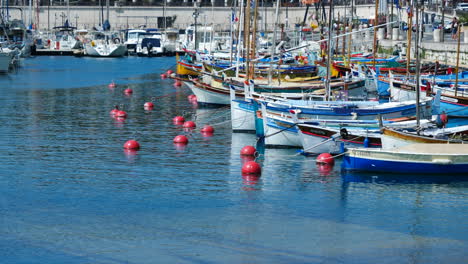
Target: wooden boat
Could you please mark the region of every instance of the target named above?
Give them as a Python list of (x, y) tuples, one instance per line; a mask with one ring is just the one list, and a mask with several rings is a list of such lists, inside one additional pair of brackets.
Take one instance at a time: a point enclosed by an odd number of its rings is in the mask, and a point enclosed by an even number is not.
[(343, 159), (342, 168), (347, 171), (363, 171), (376, 172), (399, 173), (403, 173), (442, 174), (446, 175), (455, 174), (460, 174), (467, 175), (468, 171), (468, 144), (459, 144), (455, 147), (451, 144), (435, 144), (417, 143), (386, 150), (381, 149), (361, 148), (356, 148), (348, 149)]
[[(384, 119), (391, 119), (405, 117), (414, 117), (416, 110), (416, 106), (415, 101), (401, 102), (396, 102), (380, 104), (377, 102), (355, 101), (312, 101), (292, 100), (276, 101), (262, 101), (263, 130), (265, 134), (265, 146), (288, 147), (302, 147), (302, 143), (299, 138), (296, 118), (302, 122), (316, 122), (320, 120), (339, 120), (344, 123), (350, 121), (363, 121), (378, 120), (379, 115)], [(424, 117), (430, 116), (429, 114), (431, 108), (427, 101), (423, 103), (421, 108), (426, 108)]]
[(390, 149), (403, 146), (410, 144), (416, 143), (437, 144), (449, 143), (454, 144), (461, 144), (463, 143), (468, 144), (468, 125), (449, 128), (429, 128), (420, 130), (418, 135), (416, 130), (413, 129), (412, 131), (408, 129), (402, 131), (400, 130), (388, 128), (382, 128), (382, 148), (386, 149)]
[(381, 147), (380, 131), (370, 131), (366, 129), (346, 128), (334, 128), (312, 123), (303, 123), (301, 124), (296, 124), (300, 131), (299, 136), (302, 145), (304, 154), (309, 154), (313, 153), (317, 154), (322, 153), (330, 153), (334, 154), (343, 152), (342, 148), (355, 147)]

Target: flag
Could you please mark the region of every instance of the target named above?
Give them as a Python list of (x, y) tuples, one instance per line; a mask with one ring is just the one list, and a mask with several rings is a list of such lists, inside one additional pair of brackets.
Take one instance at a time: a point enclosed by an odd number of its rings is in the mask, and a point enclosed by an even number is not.
[(238, 20), (238, 18), (237, 18), (235, 13), (233, 9), (232, 11), (231, 18), (231, 22), (237, 22)]
[(401, 7), (399, 3), (399, 0), (394, 0), (394, 3), (397, 9), (401, 9)]

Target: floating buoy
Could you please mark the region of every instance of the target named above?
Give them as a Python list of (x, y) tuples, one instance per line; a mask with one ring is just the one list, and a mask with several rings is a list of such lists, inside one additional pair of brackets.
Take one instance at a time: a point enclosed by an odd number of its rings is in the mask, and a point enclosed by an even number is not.
[(178, 80), (176, 80), (174, 84), (174, 86), (179, 87), (182, 85), (182, 82)]
[(167, 75), (170, 75), (174, 72), (171, 70), (167, 70), (166, 74), (167, 72)]
[(184, 135), (179, 135), (177, 136), (173, 139), (174, 144), (175, 143), (182, 144), (187, 144), (188, 142), (188, 138)]
[(329, 153), (323, 153), (317, 156), (316, 162), (322, 164), (334, 164), (334, 160), (333, 156)]
[(107, 86), (110, 88), (115, 88), (116, 86), (116, 85), (113, 81)]
[(133, 92), (134, 91), (130, 88), (128, 88), (124, 90), (124, 93), (127, 94), (132, 94)]
[(152, 110), (154, 108), (154, 104), (151, 102), (146, 102), (144, 105), (144, 109), (147, 110)]
[(196, 126), (195, 122), (191, 121), (187, 121), (183, 123), (183, 127), (186, 128), (195, 128)]
[(185, 118), (182, 116), (175, 116), (173, 119), (173, 123), (180, 124), (185, 122)]
[(193, 95), (190, 95), (187, 97), (190, 102), (196, 102), (197, 100), (196, 95), (192, 94)]
[(110, 115), (115, 116), (117, 113), (118, 112), (120, 111), (118, 105), (116, 105), (115, 108), (110, 111)]
[(214, 129), (213, 127), (209, 125), (205, 125), (201, 130), (201, 133), (212, 134), (214, 133)]
[(253, 161), (249, 161), (245, 163), (244, 164), (242, 167), (242, 174), (259, 175), (261, 174), (261, 168), (259, 164), (257, 162)]
[(123, 118), (127, 117), (127, 113), (125, 111), (121, 110), (120, 110), (116, 112), (115, 116), (118, 117)]
[(140, 144), (135, 140), (127, 140), (129, 141), (125, 142), (124, 147), (123, 145), (124, 149), (136, 150), (140, 149)]
[(256, 152), (256, 151), (255, 147), (251, 146), (252, 145), (248, 145), (244, 147), (243, 147), (240, 152), (240, 155), (247, 156), (254, 156)]
[(163, 73), (163, 74), (160, 75), (161, 79), (166, 79), (167, 77), (167, 75)]

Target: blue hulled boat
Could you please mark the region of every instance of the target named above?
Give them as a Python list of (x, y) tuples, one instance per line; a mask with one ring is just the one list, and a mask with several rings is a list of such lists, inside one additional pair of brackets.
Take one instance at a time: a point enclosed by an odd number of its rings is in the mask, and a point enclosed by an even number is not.
[(398, 173), (445, 174), (443, 175), (458, 174), (468, 175), (468, 145), (464, 144), (457, 144), (455, 148), (453, 144), (435, 144), (417, 143), (388, 150), (364, 148), (359, 148), (349, 149), (344, 157), (342, 165), (344, 170), (349, 171), (360, 171), (377, 172)]

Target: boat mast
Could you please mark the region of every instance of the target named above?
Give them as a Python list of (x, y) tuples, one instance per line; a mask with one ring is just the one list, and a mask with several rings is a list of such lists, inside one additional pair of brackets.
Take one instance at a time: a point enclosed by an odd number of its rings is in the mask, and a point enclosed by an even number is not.
[(242, 46), (240, 45), (242, 32), (241, 27), (241, 23), (244, 19), (244, 1), (242, 0), (240, 0), (240, 18), (238, 22), (238, 37), (236, 47), (236, 54), (237, 52), (236, 59), (236, 76), (238, 79), (239, 75), (240, 58), (241, 54)]
[(418, 1), (415, 1), (416, 25), (417, 25), (415, 35), (415, 50), (416, 66), (416, 70), (415, 74), (416, 74), (416, 105), (416, 122), (417, 120), (416, 126), (419, 133), (420, 121), (420, 104), (419, 106), (420, 100), (420, 67), (419, 46), (419, 36), (420, 38), (419, 29), (419, 5)]
[[(250, 67), (250, 32), (251, 32), (250, 28), (251, 10), (250, 11), (251, 7), (250, 1), (247, 1), (245, 8), (244, 23), (244, 53), (245, 63), (246, 61), (245, 67), (246, 71), (248, 71)], [(249, 75), (247, 73), (246, 77), (248, 81)]]
[(252, 61), (250, 64), (250, 67), (248, 75), (248, 79), (254, 79), (254, 64), (253, 60), (255, 59), (256, 53), (256, 39), (257, 27), (258, 7), (258, 0), (254, 0), (254, 12), (253, 21), (252, 38), (250, 52), (249, 61)]
[(456, 98), (457, 96), (458, 85), (459, 73), (458, 75), (459, 70), (459, 66), (460, 48), (460, 42), (461, 26), (459, 22), (457, 26), (458, 27), (457, 30), (458, 35), (457, 40), (457, 52), (456, 65), (455, 74), (456, 72), (455, 87), (455, 92), (454, 94)]
[(355, 0), (351, 0), (351, 16), (348, 25), (348, 30), (350, 34), (348, 36), (348, 45), (347, 49), (348, 57), (346, 65), (348, 67), (350, 66), (351, 54), (352, 37), (353, 21), (353, 14), (354, 16), (353, 9), (353, 1)]
[[(69, 23), (68, 22), (69, 26), (71, 22), (70, 19), (70, 11), (69, 4), (69, 0), (67, 0), (67, 20), (70, 20), (68, 21)], [(75, 26), (77, 26), (76, 24)]]
[(326, 97), (327, 102), (331, 97), (331, 89), (330, 84), (331, 74), (331, 70), (332, 64), (331, 66), (332, 48), (332, 28), (333, 4), (333, 0), (330, 0), (329, 12), (328, 23), (328, 47), (327, 68), (327, 77), (325, 81)]
[(376, 58), (377, 40), (377, 33), (379, 21), (378, 13), (379, 5), (379, 0), (376, 0), (375, 7), (375, 13), (374, 30), (373, 48), (373, 66), (375, 71), (376, 63), (375, 58)]
[(412, 2), (409, 3), (408, 21), (407, 46), (406, 56), (407, 58), (407, 76), (409, 76), (410, 67), (411, 53), (411, 47), (412, 29), (412, 17), (413, 11)]
[(270, 63), (270, 67), (268, 73), (268, 83), (271, 83), (272, 81), (273, 60), (273, 59), (276, 52), (276, 29), (278, 25), (279, 16), (279, 12), (280, 2), (282, 0), (277, 0), (277, 3), (275, 13), (275, 23), (273, 29), (273, 37), (271, 49)]

